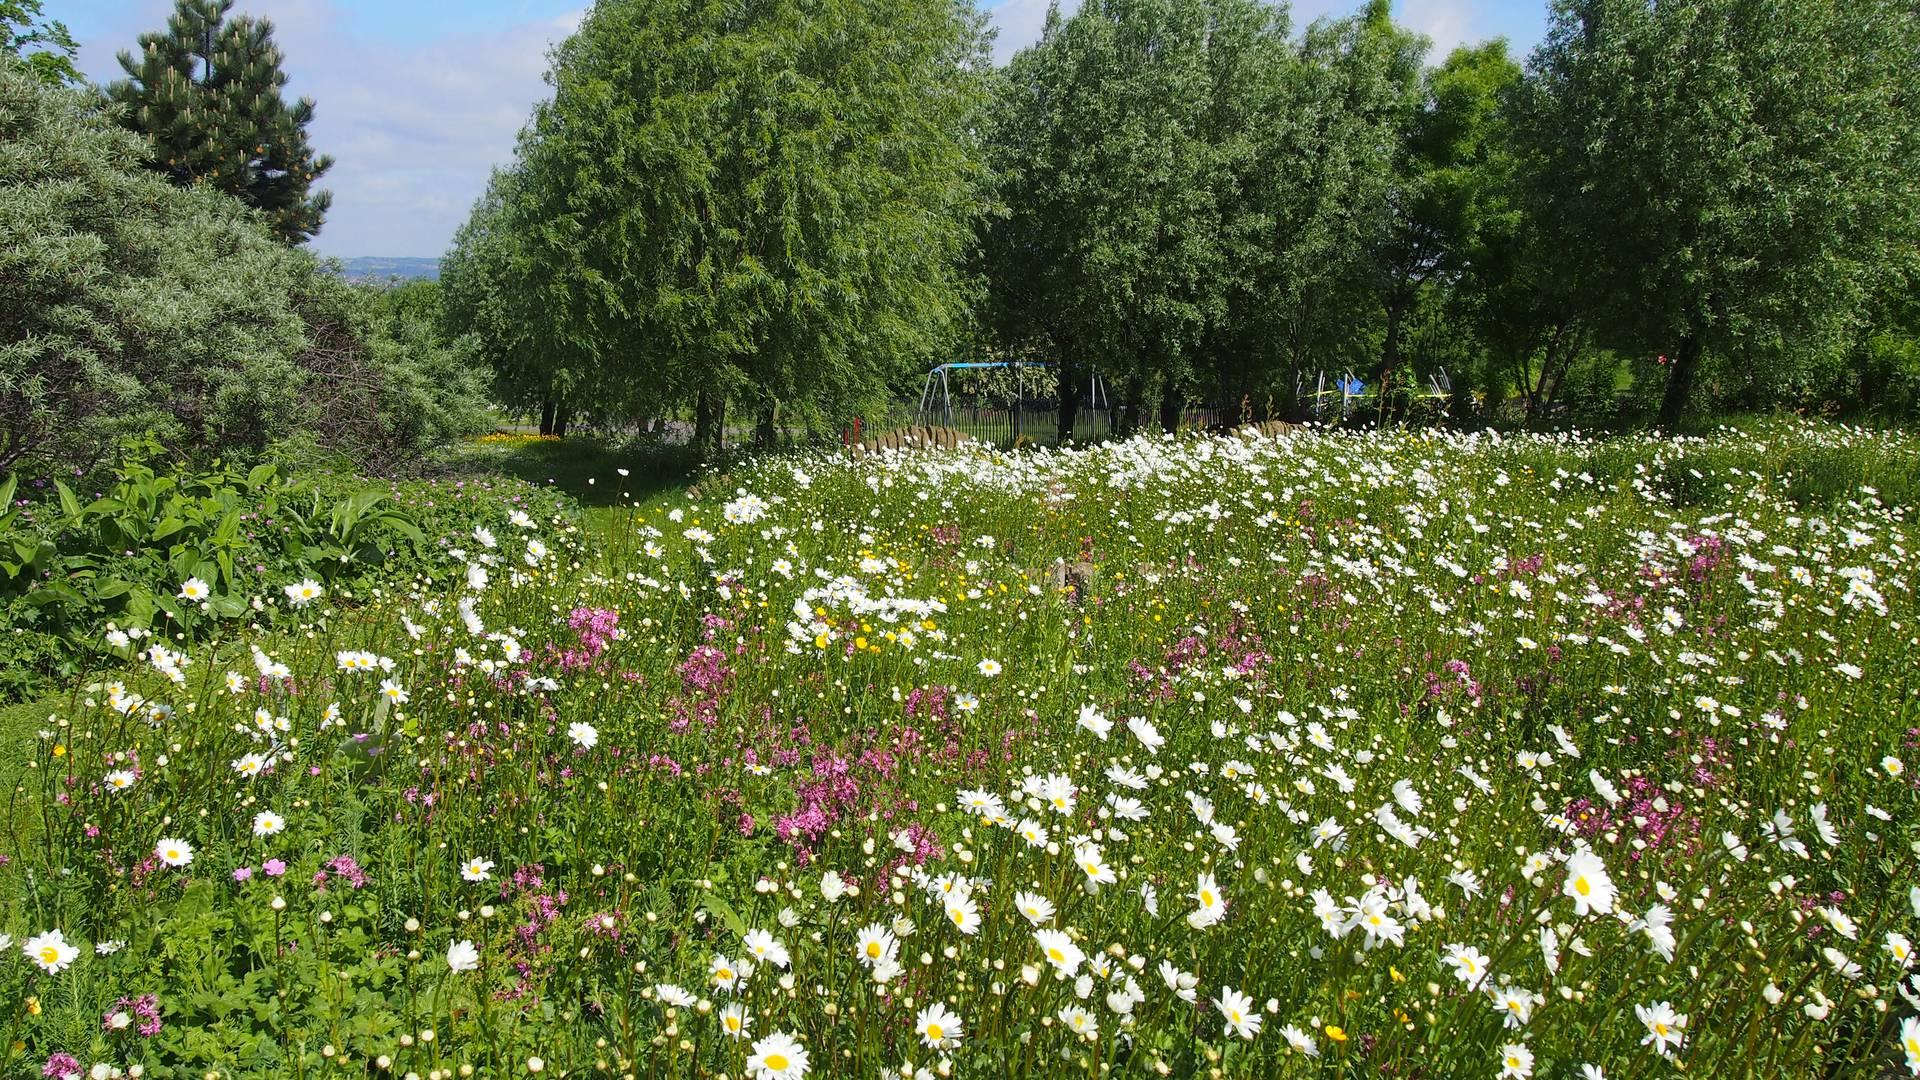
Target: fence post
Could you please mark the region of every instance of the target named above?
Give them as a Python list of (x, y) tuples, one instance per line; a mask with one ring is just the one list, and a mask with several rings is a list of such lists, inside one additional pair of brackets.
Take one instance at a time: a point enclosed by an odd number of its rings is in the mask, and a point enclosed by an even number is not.
[(1016, 374), (1016, 400), (1012, 411), (1010, 424), (1012, 435), (1012, 444), (1017, 447), (1019, 440), (1021, 415), (1024, 409), (1024, 385), (1023, 366), (1016, 361), (1014, 366)]

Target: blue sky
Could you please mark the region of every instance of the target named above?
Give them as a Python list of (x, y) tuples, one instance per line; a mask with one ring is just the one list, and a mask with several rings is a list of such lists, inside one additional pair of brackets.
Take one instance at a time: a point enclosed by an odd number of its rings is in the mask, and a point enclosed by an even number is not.
[[(286, 62), (290, 93), (316, 98), (313, 145), (338, 160), (322, 184), (334, 192), (333, 210), (313, 247), (328, 255), (438, 256), (483, 190), (491, 168), (510, 161), (517, 132), (544, 92), (546, 50), (573, 30), (589, 0), (238, 0), (236, 11), (272, 18)], [(1522, 56), (1544, 31), (1546, 0), (1394, 0), (1397, 19), (1434, 39), (1436, 56), (1461, 43), (1506, 35)], [(162, 28), (173, 0), (47, 0), (47, 14), (65, 21), (81, 44), (80, 67), (97, 82), (120, 76), (116, 52), (133, 46), (140, 32)], [(1001, 32), (995, 52), (1002, 59), (1038, 36), (1048, 0), (980, 0)], [(1358, 8), (1360, 0), (1294, 0), (1295, 25)]]

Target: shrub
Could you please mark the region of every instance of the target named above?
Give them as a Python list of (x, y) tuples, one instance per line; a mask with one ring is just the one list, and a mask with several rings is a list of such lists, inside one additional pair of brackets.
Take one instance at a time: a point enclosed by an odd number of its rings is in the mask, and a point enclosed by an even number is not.
[(98, 95), (46, 86), (9, 66), (0, 70), (0, 469), (25, 461), (91, 464), (120, 437), (151, 431), (169, 447), (253, 455), (278, 439), (306, 432), (367, 468), (386, 468), (422, 447), (480, 428), (483, 397), (461, 354), (407, 325), (399, 335), (375, 317), (372, 296), (347, 285), (311, 254), (281, 246), (253, 213), (228, 197), (205, 189), (178, 189), (138, 165), (149, 150), (139, 137), (115, 127)]
[[(16, 475), (0, 481), (0, 606), (11, 632), (0, 637), (0, 700), (30, 696), (50, 677), (113, 666), (125, 657), (124, 639), (110, 633), (152, 628), (176, 640), (196, 641), (239, 623), (272, 624), (275, 609), (262, 601), (308, 581), (323, 593), (353, 593), (430, 568), (459, 537), (517, 507), (551, 518), (569, 513), (561, 497), (504, 481), (413, 481), (382, 486), (345, 474), (290, 474), (275, 464), (261, 463), (245, 471), (219, 463), (200, 469), (168, 464), (156, 442), (130, 443), (119, 462), (104, 474), (90, 500), (62, 479), (30, 483), (24, 499)], [(429, 544), (422, 521), (443, 539)]]

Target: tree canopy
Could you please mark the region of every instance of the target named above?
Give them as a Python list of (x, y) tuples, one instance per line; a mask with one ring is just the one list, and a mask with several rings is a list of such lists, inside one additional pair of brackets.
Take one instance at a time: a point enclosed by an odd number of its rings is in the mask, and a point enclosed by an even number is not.
[(0, 64), (0, 469), (24, 459), (79, 465), (96, 460), (122, 436), (150, 432), (182, 450), (259, 451), (280, 438), (307, 437), (368, 467), (383, 468), (483, 423), (479, 386), (466, 359), (418, 332), (431, 320), (400, 315), (382, 325), (365, 295), (308, 253), (279, 243), (254, 210), (206, 185), (180, 189), (140, 165), (147, 143), (115, 124), (97, 94), (52, 87), (16, 65)]
[(83, 81), (74, 63), (79, 47), (62, 21), (45, 18), (43, 0), (0, 0), (0, 63), (10, 59), (22, 63), (41, 80), (56, 85), (76, 85)]
[(1920, 401), (1912, 335), (1919, 215), (1920, 19), (1892, 0), (1841, 10), (1802, 0), (1560, 0), (1547, 38), (1522, 64), (1499, 39), (1431, 57), (1427, 40), (1394, 22), (1387, 0), (1295, 29), (1285, 4), (1266, 0), (1086, 0), (1070, 13), (1054, 4), (1038, 41), (989, 71), (977, 12), (963, 0), (602, 0), (553, 58), (553, 89), (448, 256), (447, 319), (480, 343), (509, 406), (542, 411), (544, 430), (564, 430), (569, 416), (629, 418), (691, 410), (702, 442), (718, 440), (729, 401), (750, 411), (764, 434), (873, 412), (928, 360), (973, 357), (1047, 362), (1064, 438), (1091, 379), (1114, 391), (1119, 429), (1139, 426), (1155, 395), (1166, 427), (1199, 401), (1217, 424), (1300, 412), (1328, 374), (1374, 387), (1377, 417), (1426, 393), (1541, 416), (1612, 420), (1656, 397), (1660, 422), (1677, 423), (1707, 370), (1716, 404)]

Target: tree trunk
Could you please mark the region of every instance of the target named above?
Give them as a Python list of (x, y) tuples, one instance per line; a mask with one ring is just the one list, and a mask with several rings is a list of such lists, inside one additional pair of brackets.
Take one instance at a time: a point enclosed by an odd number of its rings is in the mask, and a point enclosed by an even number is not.
[(1172, 433), (1177, 431), (1180, 423), (1183, 402), (1183, 398), (1176, 384), (1169, 378), (1163, 387), (1159, 410), (1161, 427), (1165, 432)]
[(539, 430), (539, 435), (548, 436), (554, 435), (556, 404), (550, 399), (542, 401), (542, 409)]
[(1387, 372), (1391, 372), (1399, 366), (1400, 358), (1400, 340), (1404, 309), (1404, 305), (1396, 302), (1386, 306), (1387, 324), (1383, 346), (1382, 369), (1378, 374), (1378, 378), (1383, 380)]
[(693, 441), (697, 454), (703, 458), (710, 459), (717, 456), (724, 446), (725, 399), (709, 389), (703, 389), (696, 395), (695, 410), (695, 427)]
[(1059, 365), (1057, 384), (1058, 406), (1057, 441), (1064, 443), (1071, 441), (1080, 403), (1081, 390), (1075, 369), (1071, 364), (1064, 362)]
[(1145, 385), (1143, 379), (1136, 375), (1128, 378), (1125, 383), (1123, 391), (1123, 402), (1120, 414), (1119, 434), (1130, 435), (1140, 428)]
[(1696, 333), (1690, 330), (1682, 338), (1671, 364), (1658, 419), (1658, 427), (1669, 432), (1675, 427), (1691, 396), (1703, 347)]
[(553, 435), (564, 438), (566, 434), (571, 418), (571, 410), (562, 402), (556, 402), (554, 408)]
[(1251, 399), (1251, 383), (1250, 372), (1246, 366), (1240, 364), (1237, 371), (1231, 398), (1225, 403), (1227, 408), (1226, 426), (1230, 431), (1253, 421), (1253, 411)]
[(777, 441), (778, 434), (777, 421), (777, 403), (767, 402), (761, 405), (755, 428), (755, 445), (764, 449), (773, 447)]

